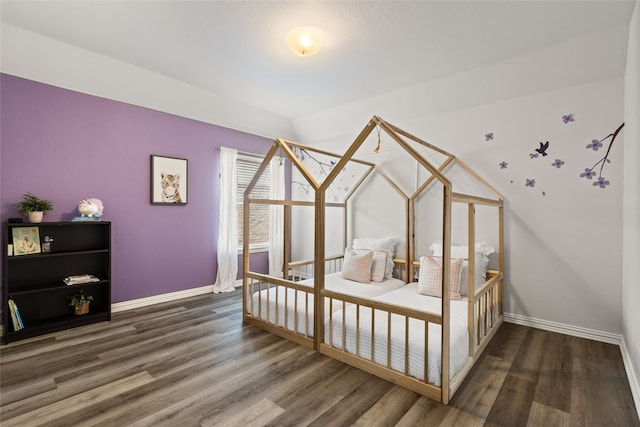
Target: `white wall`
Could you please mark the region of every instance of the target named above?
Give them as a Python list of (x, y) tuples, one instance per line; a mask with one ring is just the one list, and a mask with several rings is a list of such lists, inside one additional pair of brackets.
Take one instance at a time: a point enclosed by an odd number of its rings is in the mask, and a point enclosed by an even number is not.
[(628, 142), (625, 147), (625, 155), (623, 207), (623, 286), (622, 290), (623, 304), (623, 354), (638, 412), (640, 413), (640, 264), (640, 111), (640, 3), (636, 2), (635, 8), (630, 27), (625, 78), (625, 138)]
[[(393, 124), (450, 152), (463, 160), (505, 196), (505, 254), (506, 268), (505, 311), (510, 314), (619, 335), (622, 331), (621, 309), (622, 251), (623, 133), (616, 140), (603, 174), (611, 183), (606, 189), (601, 189), (578, 175), (603, 155), (607, 145), (597, 152), (585, 148), (594, 138), (601, 139), (616, 129), (623, 121), (623, 79), (617, 78), (423, 118)], [(541, 140), (551, 142), (547, 157), (529, 158)], [(392, 217), (392, 204), (378, 203), (376, 215), (383, 217)], [(323, 140), (320, 145), (329, 146), (344, 143), (345, 137)], [(574, 114), (575, 121), (564, 124), (561, 118), (567, 114)], [(566, 163), (559, 169), (550, 164), (559, 158)], [(536, 179), (533, 189), (525, 186), (526, 179)], [(484, 134), (494, 132), (494, 141), (486, 142)], [(380, 226), (370, 225), (373, 238)], [(507, 169), (501, 169), (499, 164), (504, 161), (508, 163)], [(431, 242), (418, 242), (419, 249)], [(484, 233), (482, 226), (478, 225), (478, 234)], [(489, 227), (495, 227), (493, 218)]]
[(5, 73), (89, 94), (132, 104), (266, 137), (292, 137), (292, 127), (288, 119), (235, 101), (162, 75), (44, 36), (5, 23), (1, 23), (1, 53), (0, 70)]

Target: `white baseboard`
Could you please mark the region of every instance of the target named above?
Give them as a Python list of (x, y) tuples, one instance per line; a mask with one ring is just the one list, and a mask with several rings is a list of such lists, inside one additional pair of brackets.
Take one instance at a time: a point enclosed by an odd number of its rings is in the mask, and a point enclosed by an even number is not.
[(111, 305), (111, 309), (112, 313), (138, 308), (160, 303), (172, 301), (178, 299), (201, 295), (209, 293), (213, 293), (213, 284), (201, 287), (152, 296), (143, 298), (115, 303)]
[(621, 345), (622, 339), (622, 335), (596, 330), (545, 320), (533, 318), (526, 316), (510, 313), (504, 313), (504, 320), (507, 322), (549, 331), (556, 332), (572, 336), (579, 337), (612, 344)]
[(627, 375), (632, 394), (635, 404), (636, 409), (640, 418), (640, 384), (636, 369), (634, 365), (628, 350), (624, 336), (622, 336), (622, 341), (620, 346), (622, 357)]
[[(153, 296), (111, 304), (111, 309), (112, 313), (138, 308), (160, 303), (173, 301), (178, 299), (201, 295), (211, 293), (213, 293), (213, 285), (208, 285), (200, 287)], [(239, 279), (234, 282), (234, 288), (242, 287), (242, 279)]]

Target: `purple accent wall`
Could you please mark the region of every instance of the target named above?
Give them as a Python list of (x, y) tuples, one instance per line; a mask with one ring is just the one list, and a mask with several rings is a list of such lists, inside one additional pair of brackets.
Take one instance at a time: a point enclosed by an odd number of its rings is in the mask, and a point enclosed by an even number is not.
[[(219, 146), (233, 147), (241, 151), (265, 154), (273, 141), (269, 139), (132, 105), (80, 93), (0, 73), (0, 217), (2, 221), (19, 215), (11, 205), (19, 200), (23, 193), (30, 192), (53, 201), (55, 210), (45, 215), (45, 221), (69, 220), (77, 214), (77, 200), (90, 197), (101, 198), (105, 207), (103, 218), (112, 222), (112, 302), (119, 302), (214, 284), (217, 270), (216, 254), (219, 208)], [(150, 204), (150, 154), (163, 155), (188, 159), (188, 204), (184, 206), (159, 206)], [(268, 261), (266, 253), (251, 255), (253, 271), (268, 272)], [(240, 259), (238, 272), (241, 277), (242, 264)]]

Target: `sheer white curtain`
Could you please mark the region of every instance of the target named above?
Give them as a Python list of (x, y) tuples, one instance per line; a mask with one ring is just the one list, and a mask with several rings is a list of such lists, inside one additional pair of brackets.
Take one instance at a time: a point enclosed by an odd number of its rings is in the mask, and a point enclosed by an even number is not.
[(221, 172), (220, 179), (221, 186), (220, 191), (219, 228), (217, 246), (217, 259), (218, 265), (216, 282), (213, 288), (214, 293), (234, 291), (234, 284), (238, 270), (238, 249), (237, 245), (238, 235), (237, 212), (237, 173), (236, 168), (237, 150), (224, 147), (220, 147)]
[[(282, 277), (284, 254), (284, 206), (280, 205), (270, 205), (269, 228), (269, 250), (268, 254), (269, 260), (269, 275), (278, 277)], [(274, 156), (270, 162), (270, 171), (271, 175), (270, 190), (270, 200), (284, 200), (285, 196), (284, 162), (280, 157)]]

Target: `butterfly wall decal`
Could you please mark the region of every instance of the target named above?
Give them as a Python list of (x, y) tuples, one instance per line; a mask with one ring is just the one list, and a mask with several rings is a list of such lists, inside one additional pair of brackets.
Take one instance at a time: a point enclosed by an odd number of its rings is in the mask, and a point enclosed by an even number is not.
[(540, 142), (540, 147), (534, 150), (543, 156), (547, 156), (546, 150), (548, 149), (549, 145), (549, 141), (547, 141), (544, 143)]

